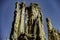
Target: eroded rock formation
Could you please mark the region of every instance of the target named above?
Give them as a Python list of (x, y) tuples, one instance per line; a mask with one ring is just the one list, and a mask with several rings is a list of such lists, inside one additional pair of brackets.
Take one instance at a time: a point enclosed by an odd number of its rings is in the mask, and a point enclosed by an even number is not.
[(47, 25), (48, 31), (48, 40), (60, 40), (59, 37), (59, 33), (56, 29), (52, 27), (52, 24), (50, 18), (46, 18)]
[[(12, 28), (10, 36), (10, 40), (46, 40), (45, 35), (44, 29), (44, 25), (42, 24), (44, 24), (43, 17), (41, 10), (38, 4), (39, 3), (30, 3), (32, 4), (28, 7), (27, 8), (24, 2), (21, 3), (17, 2), (16, 2), (15, 6), (16, 4), (15, 9), (14, 16), (14, 20), (12, 24)], [(60, 34), (57, 30), (53, 28), (51, 22), (49, 18), (46, 18), (47, 25), (48, 31), (48, 40), (59, 40), (60, 36), (59, 37)]]

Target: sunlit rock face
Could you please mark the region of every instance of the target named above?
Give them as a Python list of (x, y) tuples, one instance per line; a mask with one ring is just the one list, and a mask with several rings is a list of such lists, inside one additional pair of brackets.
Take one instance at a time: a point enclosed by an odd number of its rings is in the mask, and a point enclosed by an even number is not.
[(56, 29), (52, 27), (52, 24), (50, 18), (46, 18), (47, 25), (48, 31), (48, 40), (60, 40), (59, 35), (59, 33)]
[[(44, 25), (42, 24), (44, 24), (43, 15), (39, 6), (38, 3), (31, 3), (29, 7), (26, 7), (26, 5), (23, 1), (22, 3), (16, 2), (15, 7), (14, 16), (14, 20), (12, 24), (12, 28), (10, 36), (10, 40), (46, 40), (44, 29)], [(48, 31), (48, 40), (59, 40), (59, 39), (60, 35), (59, 37), (60, 33), (58, 33), (58, 31), (52, 27), (52, 26), (51, 22), (49, 18), (46, 19)]]
[[(12, 28), (11, 35), (10, 36), (10, 40), (45, 40), (45, 36), (43, 22), (43, 16), (41, 12), (38, 4), (36, 3), (30, 3), (32, 4), (28, 7), (27, 8), (24, 2), (21, 3), (17, 2), (16, 1), (16, 5), (14, 14), (15, 14), (13, 23)], [(25, 21), (25, 22), (24, 23), (24, 21)]]

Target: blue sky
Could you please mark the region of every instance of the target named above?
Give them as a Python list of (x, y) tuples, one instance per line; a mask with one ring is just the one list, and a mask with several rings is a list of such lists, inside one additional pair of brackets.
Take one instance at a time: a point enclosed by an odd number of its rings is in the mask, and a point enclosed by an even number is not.
[(47, 31), (46, 24), (46, 19), (45, 21), (46, 17), (50, 17), (51, 21), (52, 21), (53, 27), (60, 31), (60, 0), (0, 0), (0, 40), (6, 40), (6, 38), (9, 38), (10, 33), (11, 29), (14, 16), (15, 4), (15, 2), (19, 1), (20, 2), (26, 1), (25, 2), (27, 6), (29, 6), (31, 2), (38, 2), (42, 11), (44, 19), (44, 24), (45, 32), (47, 32), (46, 29)]

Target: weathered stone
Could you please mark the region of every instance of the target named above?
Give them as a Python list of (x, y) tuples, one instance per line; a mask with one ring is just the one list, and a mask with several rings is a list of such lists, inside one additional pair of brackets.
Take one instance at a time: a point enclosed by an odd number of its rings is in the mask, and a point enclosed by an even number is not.
[[(15, 6), (16, 4), (14, 15), (14, 20), (12, 24), (12, 28), (10, 36), (10, 40), (46, 40), (45, 35), (44, 29), (44, 25), (42, 24), (44, 24), (43, 15), (41, 10), (38, 4), (39, 3), (30, 3), (32, 4), (28, 7), (27, 8), (24, 2), (21, 3), (17, 2), (16, 2)], [(51, 22), (49, 18), (46, 18), (47, 25), (48, 31), (48, 40), (60, 40), (60, 33), (54, 28), (52, 26)]]
[[(43, 17), (42, 17), (42, 14), (41, 11), (40, 12), (39, 5), (37, 3), (31, 3), (31, 5), (29, 7), (26, 7), (25, 3), (19, 3), (19, 2), (16, 2), (16, 7), (15, 7), (15, 19), (14, 19), (15, 20), (13, 25), (14, 25), (14, 29), (12, 30), (13, 31), (13, 34), (11, 35), (13, 37), (11, 38), (12, 40), (37, 40), (37, 37), (38, 37), (38, 40), (45, 40), (44, 38), (45, 38), (44, 28), (43, 28)], [(24, 18), (26, 17), (25, 23), (24, 23)], [(24, 16), (26, 16), (24, 17)], [(23, 39), (23, 38), (25, 38)], [(25, 25), (24, 25), (25, 24)], [(25, 26), (26, 26), (26, 27)], [(25, 30), (25, 31), (24, 31)], [(41, 38), (41, 39), (40, 38)]]
[(52, 26), (50, 18), (46, 18), (47, 25), (48, 31), (48, 40), (60, 40), (59, 37), (58, 31), (54, 28)]

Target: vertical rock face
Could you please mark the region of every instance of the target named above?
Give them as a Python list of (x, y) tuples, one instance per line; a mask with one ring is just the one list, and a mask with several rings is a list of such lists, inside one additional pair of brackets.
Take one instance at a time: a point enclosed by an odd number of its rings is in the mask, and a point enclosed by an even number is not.
[(19, 28), (18, 31), (19, 29), (19, 35), (22, 33), (24, 33), (24, 20), (25, 8), (25, 3), (21, 3), (20, 6), (20, 10), (21, 10), (20, 14), (21, 18), (20, 16)]
[(60, 40), (59, 37), (58, 31), (57, 30), (53, 28), (51, 23), (50, 18), (46, 18), (47, 25), (48, 31), (48, 40)]
[(10, 34), (13, 34), (11, 36), (11, 40), (17, 40), (18, 34), (18, 29), (19, 25), (20, 15), (19, 4), (20, 3), (16, 2), (16, 6), (14, 14), (15, 14), (14, 18), (15, 17), (14, 19), (12, 31), (14, 31)]
[[(45, 38), (44, 25), (43, 26), (44, 22), (43, 19), (43, 15), (39, 6), (37, 3), (30, 3), (32, 4), (28, 7), (27, 8), (24, 2), (21, 3), (17, 2), (16, 2), (15, 6), (16, 4), (15, 9), (14, 16), (14, 20), (12, 24), (12, 28), (10, 36), (10, 40), (47, 40)], [(60, 39), (60, 32), (59, 34), (57, 30), (53, 28), (51, 22), (49, 18), (46, 18), (47, 25), (48, 31), (48, 40), (60, 40), (59, 37)]]
[[(25, 3), (22, 3), (16, 2), (15, 13), (14, 11), (15, 15), (14, 18), (15, 16), (12, 29), (10, 37), (10, 40), (45, 40), (45, 36), (43, 24), (43, 17), (38, 4), (36, 3), (30, 3), (32, 4), (28, 7), (25, 6)], [(25, 21), (24, 23), (24, 19), (25, 17)]]
[[(37, 40), (45, 40), (45, 36), (43, 24), (43, 19), (42, 14), (40, 10), (39, 5), (36, 3), (32, 3), (31, 6), (26, 8), (26, 10), (28, 10), (26, 15), (27, 27), (26, 31), (29, 35), (33, 36), (31, 35), (34, 35), (34, 37), (37, 37), (38, 35), (39, 39), (36, 38)], [(42, 39), (40, 39), (40, 38), (41, 38)]]
[(19, 4), (21, 3), (17, 2), (16, 2), (15, 6), (16, 4), (14, 15), (15, 13), (14, 20), (14, 21), (12, 25), (13, 26), (12, 29), (11, 35), (10, 39), (13, 40), (17, 40), (18, 36), (22, 33), (24, 33), (24, 16), (25, 8), (25, 4), (23, 3)]

